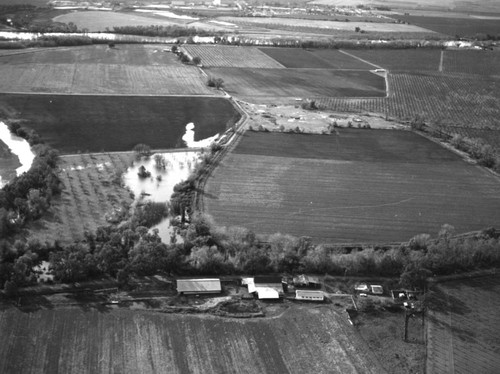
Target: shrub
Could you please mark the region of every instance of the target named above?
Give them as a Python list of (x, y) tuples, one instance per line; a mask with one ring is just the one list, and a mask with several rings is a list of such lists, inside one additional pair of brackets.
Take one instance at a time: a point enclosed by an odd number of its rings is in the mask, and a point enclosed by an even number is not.
[(140, 143), (135, 146), (134, 146), (133, 150), (136, 156), (136, 159), (139, 159), (143, 157), (148, 158), (151, 156), (151, 147), (145, 144)]
[(148, 201), (144, 205), (137, 207), (132, 218), (137, 226), (151, 227), (160, 222), (166, 217), (168, 216), (168, 207), (166, 203)]

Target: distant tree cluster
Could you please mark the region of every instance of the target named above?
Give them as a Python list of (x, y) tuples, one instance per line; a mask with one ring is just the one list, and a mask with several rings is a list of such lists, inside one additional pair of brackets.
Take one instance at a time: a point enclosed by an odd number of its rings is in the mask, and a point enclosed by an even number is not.
[(215, 89), (219, 89), (223, 88), (224, 84), (224, 82), (222, 78), (218, 78), (210, 76), (207, 80), (207, 86), (217, 88)]
[(187, 27), (175, 25), (169, 25), (165, 26), (159, 25), (152, 25), (148, 26), (117, 26), (113, 27), (113, 31), (118, 34), (137, 35), (157, 37), (175, 37), (200, 36), (213, 36), (215, 32), (210, 32), (192, 27)]

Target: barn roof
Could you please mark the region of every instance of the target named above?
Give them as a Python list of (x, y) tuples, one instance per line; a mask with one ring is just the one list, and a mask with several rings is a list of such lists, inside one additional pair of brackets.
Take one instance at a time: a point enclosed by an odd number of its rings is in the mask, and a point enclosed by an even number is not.
[(296, 299), (315, 300), (324, 300), (325, 298), (325, 294), (321, 291), (301, 290), (296, 290), (295, 293), (295, 297)]
[(209, 292), (221, 292), (221, 284), (220, 279), (216, 278), (211, 278), (209, 279), (177, 279), (177, 290), (180, 294), (180, 292), (200, 293)]
[(276, 290), (272, 288), (268, 287), (257, 287), (256, 290), (259, 299), (279, 299), (279, 292)]

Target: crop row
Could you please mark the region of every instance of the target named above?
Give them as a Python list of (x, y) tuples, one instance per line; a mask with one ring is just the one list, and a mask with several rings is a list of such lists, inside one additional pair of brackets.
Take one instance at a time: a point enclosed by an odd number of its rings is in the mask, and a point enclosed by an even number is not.
[(102, 154), (98, 155), (82, 155), (64, 156), (60, 174), (63, 187), (60, 198), (53, 199), (53, 207), (59, 220), (45, 222), (42, 228), (33, 230), (32, 236), (51, 242), (55, 240), (69, 243), (83, 239), (85, 230), (94, 231), (100, 226), (106, 224), (106, 217), (112, 217), (113, 212), (117, 212), (126, 204), (131, 202), (130, 194), (125, 188), (120, 188), (115, 185), (119, 180), (120, 171), (125, 171), (130, 163), (130, 156), (126, 154)]
[(388, 79), (390, 94), (388, 98), (366, 99), (336, 98), (324, 98), (318, 99), (317, 104), (332, 110), (339, 111), (358, 112), (363, 111), (381, 114), (401, 120), (413, 120), (417, 115), (436, 124), (449, 125), (471, 128), (479, 128), (500, 129), (500, 92), (496, 89), (497, 81), (479, 77), (462, 76), (458, 75), (426, 74), (391, 74)]
[(251, 68), (283, 68), (282, 65), (256, 48), (246, 48), (226, 46), (194, 45), (183, 46), (192, 57), (197, 57), (201, 58), (201, 62), (204, 66), (211, 67), (228, 67)]

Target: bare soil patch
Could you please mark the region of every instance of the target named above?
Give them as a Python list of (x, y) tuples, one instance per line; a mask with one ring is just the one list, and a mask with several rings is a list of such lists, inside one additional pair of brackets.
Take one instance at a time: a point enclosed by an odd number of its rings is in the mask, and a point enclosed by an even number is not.
[(430, 374), (450, 372), (461, 373), (492, 373), (497, 371), (500, 366), (500, 357), (497, 353), (500, 349), (500, 315), (498, 311), (500, 307), (500, 300), (498, 296), (500, 292), (500, 276), (481, 277), (437, 283), (432, 291), (427, 320), (427, 359), (426, 372)]

